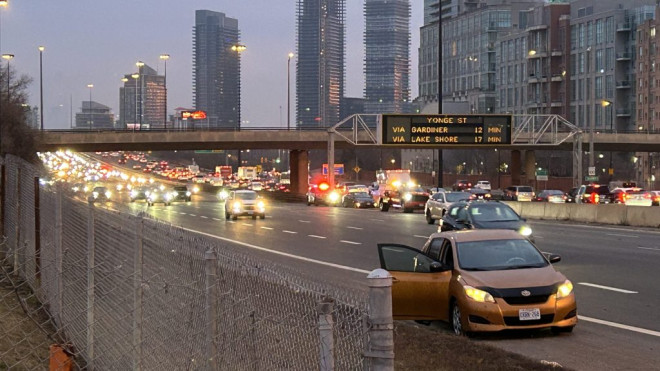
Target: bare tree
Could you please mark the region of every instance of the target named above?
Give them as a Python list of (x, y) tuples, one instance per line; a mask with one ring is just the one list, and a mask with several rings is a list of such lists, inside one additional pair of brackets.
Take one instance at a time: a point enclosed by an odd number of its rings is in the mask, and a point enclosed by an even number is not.
[(34, 129), (30, 128), (27, 122), (26, 108), (27, 98), (27, 88), (33, 79), (25, 75), (17, 77), (13, 69), (1, 67), (0, 70), (0, 137), (1, 143), (0, 147), (1, 155), (12, 154), (34, 163), (38, 162), (35, 133)]

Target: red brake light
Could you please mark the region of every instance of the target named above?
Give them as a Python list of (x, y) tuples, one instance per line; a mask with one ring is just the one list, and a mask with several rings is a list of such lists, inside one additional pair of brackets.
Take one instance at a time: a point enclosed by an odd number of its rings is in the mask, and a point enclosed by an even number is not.
[(649, 199), (651, 199), (651, 195), (649, 193), (645, 193), (644, 196), (644, 198)]
[(325, 182), (323, 182), (319, 184), (318, 187), (321, 191), (325, 191), (329, 189), (329, 184)]

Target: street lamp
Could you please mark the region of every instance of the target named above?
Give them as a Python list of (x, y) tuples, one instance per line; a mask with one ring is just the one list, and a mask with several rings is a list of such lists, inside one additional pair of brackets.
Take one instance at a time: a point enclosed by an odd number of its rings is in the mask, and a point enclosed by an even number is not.
[(294, 53), (290, 52), (288, 55), (287, 64), (287, 130), (290, 130), (290, 62), (293, 57), (294, 57)]
[(133, 131), (135, 131), (138, 121), (138, 82), (137, 80), (139, 79), (140, 75), (139, 73), (135, 73), (130, 76), (135, 80), (135, 115), (133, 125)]
[[(231, 46), (232, 51), (236, 52), (237, 60), (237, 70), (236, 72), (238, 81), (237, 100), (237, 122), (238, 120), (237, 127), (240, 131), (241, 121), (241, 87), (240, 80), (241, 82), (240, 67), (240, 53), (247, 49), (245, 45), (237, 43)], [(241, 159), (241, 151), (238, 149), (237, 154), (238, 166), (242, 166)]]
[(119, 80), (124, 84), (123, 89), (123, 98), (121, 104), (120, 116), (122, 121), (123, 128), (125, 129), (127, 128), (126, 123), (126, 93), (127, 89), (126, 84), (129, 80), (128, 78), (124, 77)]
[(10, 60), (14, 58), (14, 54), (3, 54), (2, 57), (3, 59), (7, 60), (7, 100), (9, 103), (10, 93)]
[(40, 59), (40, 130), (43, 131), (44, 129), (44, 125), (43, 100), (43, 79), (42, 60), (43, 52), (46, 48), (44, 46), (40, 46), (38, 47)]
[(92, 130), (93, 126), (92, 104), (92, 88), (95, 86), (92, 84), (88, 84), (87, 86), (89, 89), (89, 114), (90, 118), (89, 125), (90, 130)]
[[(613, 175), (613, 167), (612, 156), (612, 152), (610, 149), (609, 154), (609, 166), (608, 171), (609, 179), (611, 182)], [(612, 102), (607, 100), (603, 100), (601, 101), (601, 105), (607, 112), (607, 107), (613, 104), (612, 103)], [(614, 118), (613, 114), (612, 114), (610, 120), (610, 133), (614, 132), (613, 131), (613, 126)], [(613, 113), (613, 108), (611, 108), (612, 113)]]
[(170, 57), (170, 55), (168, 54), (161, 54), (159, 58), (164, 61), (164, 88), (165, 92), (164, 117), (164, 129), (167, 129), (167, 124), (166, 126), (167, 120), (167, 61)]
[[(143, 96), (143, 91), (142, 87), (144, 82), (143, 83), (143, 79), (140, 79), (140, 89), (139, 110), (139, 129), (142, 130), (143, 110), (144, 101)], [(141, 61), (136, 61), (136, 65), (138, 68), (138, 77), (142, 77), (142, 68), (145, 64)], [(137, 98), (137, 92), (136, 94), (136, 100)]]

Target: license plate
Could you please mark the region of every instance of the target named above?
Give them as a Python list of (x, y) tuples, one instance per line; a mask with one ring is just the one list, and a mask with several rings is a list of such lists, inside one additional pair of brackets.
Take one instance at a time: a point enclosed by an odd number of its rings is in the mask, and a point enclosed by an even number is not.
[(521, 321), (530, 320), (537, 320), (541, 319), (540, 310), (541, 309), (535, 308), (531, 309), (519, 309), (519, 318)]

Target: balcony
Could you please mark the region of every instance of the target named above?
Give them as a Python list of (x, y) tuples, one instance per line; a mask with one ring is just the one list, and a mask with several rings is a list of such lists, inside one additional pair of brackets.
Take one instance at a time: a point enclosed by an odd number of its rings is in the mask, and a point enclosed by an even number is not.
[(563, 105), (563, 100), (559, 99), (553, 99), (551, 103), (551, 107), (562, 107)]
[(552, 74), (551, 81), (554, 82), (559, 82), (563, 81), (563, 77), (562, 74), (554, 74), (553, 76)]
[(617, 81), (616, 85), (616, 89), (630, 89), (631, 87), (631, 82), (629, 81)]
[(543, 49), (530, 49), (530, 50), (527, 55), (527, 59), (545, 58), (546, 57), (548, 56), (547, 50)]
[(617, 24), (616, 32), (628, 32), (632, 30), (632, 24), (629, 22), (623, 22), (625, 23), (621, 23)]
[(551, 56), (554, 57), (562, 56), (563, 55), (563, 51), (560, 49), (553, 49), (551, 52)]
[(631, 110), (627, 108), (623, 108), (619, 109), (616, 109), (616, 116), (619, 117), (630, 117), (631, 115)]
[(532, 25), (534, 26), (527, 27), (525, 31), (528, 32), (539, 31), (548, 29), (548, 25), (544, 24), (541, 24), (537, 25)]
[(616, 58), (617, 61), (630, 61), (632, 58), (632, 53), (628, 52), (625, 52), (621, 53), (617, 53)]

